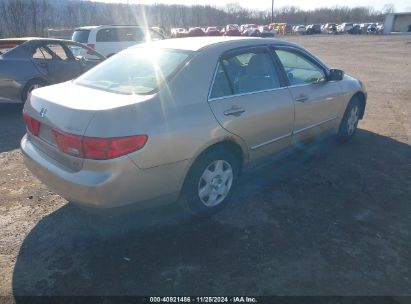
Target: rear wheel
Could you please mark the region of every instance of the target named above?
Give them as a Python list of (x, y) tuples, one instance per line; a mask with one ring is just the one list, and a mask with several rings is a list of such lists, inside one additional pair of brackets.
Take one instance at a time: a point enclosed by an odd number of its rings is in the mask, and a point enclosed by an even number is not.
[(354, 98), (355, 99), (352, 99), (347, 107), (340, 125), (338, 133), (338, 139), (341, 141), (346, 141), (348, 140), (355, 134), (359, 120), (360, 120), (361, 110), (361, 105), (358, 99)]
[(44, 81), (38, 79), (34, 79), (29, 81), (24, 88), (22, 94), (22, 103), (23, 105), (26, 101), (29, 95), (33, 90), (47, 85)]
[(223, 149), (219, 149), (207, 153), (199, 158), (195, 163), (189, 173), (186, 180), (184, 189), (185, 203), (191, 213), (197, 216), (209, 216), (221, 210), (226, 204), (239, 174), (239, 161), (231, 152)]

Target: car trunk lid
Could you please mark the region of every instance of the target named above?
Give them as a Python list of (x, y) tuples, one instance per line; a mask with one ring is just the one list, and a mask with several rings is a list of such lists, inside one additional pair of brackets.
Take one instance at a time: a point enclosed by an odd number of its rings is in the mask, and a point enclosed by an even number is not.
[(112, 111), (116, 108), (127, 105), (144, 98), (140, 98), (134, 95), (121, 95), (76, 85), (70, 82), (46, 87), (33, 91), (29, 99), (24, 108), (24, 112), (34, 119), (40, 122), (38, 134), (34, 136), (33, 132), (29, 132), (29, 137), (39, 149), (65, 168), (72, 171), (77, 171), (81, 169), (83, 164), (83, 159), (61, 152), (58, 147), (54, 130), (74, 135), (83, 136), (94, 116), (99, 111)]

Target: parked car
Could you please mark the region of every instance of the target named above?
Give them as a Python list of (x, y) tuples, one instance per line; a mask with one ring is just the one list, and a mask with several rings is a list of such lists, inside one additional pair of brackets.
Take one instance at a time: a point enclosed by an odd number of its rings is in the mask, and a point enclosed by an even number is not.
[(316, 34), (321, 34), (321, 25), (319, 24), (311, 24), (306, 27), (306, 31), (305, 33), (309, 35)]
[(161, 40), (165, 37), (155, 30), (139, 26), (109, 25), (101, 25), (99, 26), (89, 26), (76, 28), (72, 36), (72, 40), (83, 44), (107, 57), (114, 55), (122, 50), (139, 43), (152, 40)]
[(362, 23), (358, 26), (361, 28), (359, 28), (360, 30), (360, 34), (367, 34), (368, 26), (371, 24), (369, 23)]
[(383, 34), (384, 28), (384, 24), (382, 23), (378, 23), (376, 24), (377, 26), (377, 34)]
[(171, 37), (173, 38), (177, 38), (188, 37), (188, 31), (186, 29), (182, 28), (172, 28), (171, 31)]
[(340, 33), (346, 33), (354, 27), (353, 23), (342, 23), (342, 24), (337, 26), (337, 32)]
[(294, 33), (299, 34), (305, 34), (306, 32), (306, 27), (303, 25), (296, 25), (294, 28)]
[(265, 38), (268, 37), (275, 37), (277, 31), (275, 29), (271, 28), (268, 26), (261, 26), (260, 25), (259, 30), (261, 34), (261, 37)]
[(78, 43), (72, 41), (55, 39), (35, 38), (9, 38), (0, 40), (0, 103), (24, 103), (27, 97), (32, 90), (39, 87), (57, 83), (73, 79), (105, 59), (102, 55)]
[(230, 24), (226, 26), (223, 33), (224, 36), (241, 36), (241, 34), (239, 26), (236, 24)]
[(349, 34), (354, 34), (352, 35), (361, 34), (361, 29), (360, 24), (353, 24), (353, 26), (346, 32)]
[(205, 36), (205, 32), (199, 27), (193, 27), (189, 29), (188, 33), (188, 37), (198, 37)]
[(217, 27), (213, 26), (214, 27), (207, 27), (206, 31), (205, 32), (206, 35), (209, 36), (221, 36), (221, 34)]
[(160, 34), (163, 38), (167, 38), (169, 37), (166, 32), (166, 30), (162, 27), (151, 27), (152, 30)]
[(377, 25), (374, 23), (373, 23), (369, 25), (367, 29), (367, 34), (377, 34)]
[(242, 36), (251, 37), (261, 37), (261, 33), (258, 28), (257, 26), (253, 25), (247, 25), (249, 26), (245, 26), (243, 31), (241, 33)]
[(289, 42), (272, 39), (221, 37), (172, 39), (153, 42), (130, 48), (107, 60), (74, 81), (34, 90), (23, 111), (24, 118), (27, 124), (27, 133), (21, 141), (21, 147), (27, 167), (52, 190), (73, 203), (96, 208), (107, 208), (133, 203), (172, 202), (178, 199), (193, 213), (201, 215), (214, 213), (224, 206), (241, 172), (250, 166), (258, 164), (280, 151), (326, 134), (336, 134), (340, 140), (349, 140), (355, 133), (358, 121), (363, 117), (367, 94), (362, 83), (338, 70), (329, 68), (318, 58), (303, 48)]

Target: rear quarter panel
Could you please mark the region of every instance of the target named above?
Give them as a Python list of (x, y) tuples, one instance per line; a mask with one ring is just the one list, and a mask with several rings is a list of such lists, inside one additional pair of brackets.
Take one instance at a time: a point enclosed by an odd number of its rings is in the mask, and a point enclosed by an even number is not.
[(0, 98), (4, 99), (8, 99), (11, 101), (21, 101), (21, 97), (22, 91), (26, 83), (31, 79), (35, 78), (39, 76), (38, 72), (30, 60), (26, 59), (0, 59)]

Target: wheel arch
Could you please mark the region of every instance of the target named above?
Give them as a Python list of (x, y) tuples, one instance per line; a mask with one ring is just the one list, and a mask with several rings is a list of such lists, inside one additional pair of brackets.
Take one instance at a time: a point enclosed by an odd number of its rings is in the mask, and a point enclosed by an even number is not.
[(192, 164), (191, 162), (190, 168), (195, 164), (196, 160), (203, 156), (211, 151), (218, 149), (224, 149), (230, 151), (238, 159), (240, 167), (240, 172), (246, 165), (248, 161), (248, 152), (244, 143), (240, 142), (236, 139), (232, 137), (228, 137), (216, 141), (201, 149), (193, 159)]
[(239, 171), (240, 173), (247, 164), (249, 159), (248, 151), (244, 142), (240, 142), (241, 139), (239, 139), (232, 137), (226, 137), (228, 138), (223, 138), (215, 141), (208, 145), (200, 149), (192, 159), (190, 163), (187, 168), (182, 184), (182, 191), (185, 187), (186, 181), (192, 169), (195, 165), (198, 159), (210, 152), (216, 149), (227, 149), (232, 152), (239, 161), (240, 166)]
[(41, 83), (45, 85), (45, 86), (49, 85), (49, 82), (45, 79), (42, 77), (38, 77), (38, 76), (30, 79), (26, 82), (22, 90), (21, 91), (21, 100), (24, 104), (26, 100), (26, 98), (27, 90), (30, 84), (35, 83)]
[(365, 111), (366, 101), (366, 96), (363, 91), (358, 91), (351, 97), (350, 102), (355, 99), (356, 99), (360, 102), (361, 108), (360, 119), (362, 119), (364, 115)]

